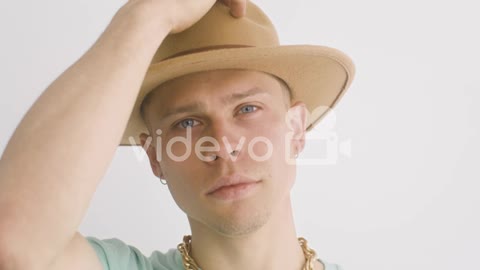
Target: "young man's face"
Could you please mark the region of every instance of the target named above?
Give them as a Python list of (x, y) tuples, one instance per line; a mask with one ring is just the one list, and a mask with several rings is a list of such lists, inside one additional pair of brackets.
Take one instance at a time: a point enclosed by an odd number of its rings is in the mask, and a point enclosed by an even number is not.
[[(283, 205), (289, 194), (295, 178), (295, 165), (286, 161), (303, 149), (307, 113), (304, 104), (299, 102), (291, 106), (287, 90), (273, 77), (262, 72), (233, 70), (220, 70), (192, 74), (172, 80), (159, 87), (151, 97), (145, 111), (146, 120), (153, 140), (147, 152), (155, 175), (160, 176), (168, 182), (169, 189), (177, 205), (188, 215), (190, 220), (207, 226), (222, 234), (231, 235), (245, 234), (258, 228), (267, 222), (271, 213)], [(220, 198), (207, 193), (220, 177), (233, 174), (239, 174), (258, 181), (246, 195), (239, 197)], [(187, 111), (171, 114), (184, 106), (190, 107)], [(238, 150), (237, 155), (230, 155), (231, 150)], [(142, 133), (142, 143), (146, 139), (146, 135)]]

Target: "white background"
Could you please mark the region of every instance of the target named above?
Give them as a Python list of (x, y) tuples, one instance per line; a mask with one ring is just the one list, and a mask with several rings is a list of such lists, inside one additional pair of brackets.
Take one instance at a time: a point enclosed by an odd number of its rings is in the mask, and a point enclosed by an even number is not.
[[(346, 269), (480, 269), (480, 221), (479, 174), (478, 164), (480, 148), (479, 137), (480, 44), (478, 6), (477, 1), (373, 1), (282, 1), (264, 0), (255, 2), (268, 13), (277, 28), (282, 44), (318, 44), (337, 48), (348, 54), (356, 64), (357, 71), (355, 81), (335, 110), (336, 119), (329, 118), (335, 125), (331, 132), (341, 143), (344, 154), (339, 156), (334, 165), (300, 166), (296, 184), (292, 192), (298, 235), (306, 237), (321, 259), (342, 265)], [(9, 1), (3, 4), (0, 20), (0, 73), (2, 85), (0, 95), (0, 151), (4, 149), (15, 128), (30, 106), (47, 86), (86, 51), (101, 33), (123, 1), (70, 1), (49, 0), (45, 1)], [(186, 217), (177, 207), (166, 188), (153, 175), (146, 159), (139, 163), (132, 149), (123, 148), (118, 151), (97, 191), (80, 229), (81, 233), (102, 238), (116, 237), (139, 248), (148, 256), (153, 249), (165, 251), (176, 246), (185, 234), (190, 233)], [(301, 155), (302, 159), (315, 158), (315, 148), (321, 145), (311, 140), (306, 143), (310, 149)], [(347, 156), (350, 143), (351, 157)]]

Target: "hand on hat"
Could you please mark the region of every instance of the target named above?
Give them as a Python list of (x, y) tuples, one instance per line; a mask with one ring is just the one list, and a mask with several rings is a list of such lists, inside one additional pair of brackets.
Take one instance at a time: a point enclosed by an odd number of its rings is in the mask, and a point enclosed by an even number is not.
[[(129, 0), (122, 9), (125, 14), (134, 9), (135, 13), (140, 10), (141, 18), (148, 20), (162, 20), (157, 22), (169, 28), (171, 33), (177, 33), (185, 30), (194, 24), (204, 16), (216, 2), (216, 0), (147, 0)], [(246, 0), (217, 0), (230, 8), (230, 12), (232, 16), (239, 18), (244, 16), (246, 11)]]
[[(188, 28), (197, 22), (202, 17), (208, 12), (215, 2), (214, 0), (169, 0), (170, 4), (174, 5), (172, 10), (175, 12), (170, 13), (171, 17), (172, 27), (171, 33), (177, 33), (182, 31)], [(246, 0), (218, 0), (230, 8), (230, 12), (232, 16), (239, 18), (244, 16), (246, 11)]]

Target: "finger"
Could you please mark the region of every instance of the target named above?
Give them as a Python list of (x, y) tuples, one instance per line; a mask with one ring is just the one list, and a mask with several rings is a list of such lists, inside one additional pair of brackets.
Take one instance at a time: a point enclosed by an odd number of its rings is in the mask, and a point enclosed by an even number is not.
[(239, 18), (245, 16), (246, 12), (246, 0), (224, 0), (228, 2), (229, 2), (230, 12), (232, 16)]
[(219, 0), (219, 1), (229, 7), (230, 7), (230, 0)]

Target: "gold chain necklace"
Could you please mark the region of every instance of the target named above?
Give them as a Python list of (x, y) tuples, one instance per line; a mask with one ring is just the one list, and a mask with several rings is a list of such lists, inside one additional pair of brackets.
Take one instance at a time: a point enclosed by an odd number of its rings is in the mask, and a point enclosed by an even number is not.
[[(183, 243), (180, 243), (177, 247), (182, 256), (183, 260), (183, 264), (186, 270), (202, 270), (190, 255), (191, 251), (191, 235), (185, 235), (183, 239)], [(306, 262), (301, 270), (313, 270), (314, 261), (316, 260), (316, 252), (312, 249), (307, 246), (307, 240), (302, 237), (299, 237), (298, 240), (303, 250), (305, 257)]]

